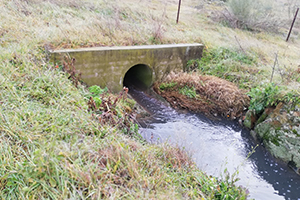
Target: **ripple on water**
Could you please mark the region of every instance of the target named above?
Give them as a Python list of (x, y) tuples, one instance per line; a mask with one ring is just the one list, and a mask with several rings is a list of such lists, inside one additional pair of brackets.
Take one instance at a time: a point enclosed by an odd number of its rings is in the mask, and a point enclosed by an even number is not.
[(147, 141), (156, 143), (167, 141), (178, 144), (191, 152), (199, 168), (203, 170), (208, 174), (220, 177), (226, 168), (232, 174), (236, 172), (240, 180), (237, 184), (242, 185), (248, 188), (250, 192), (251, 198), (262, 200), (292, 199), (300, 200), (300, 177), (286, 166), (279, 164), (269, 156), (261, 146), (256, 147), (257, 144), (251, 138), (249, 131), (243, 129), (236, 123), (225, 121), (212, 121), (200, 115), (188, 114), (180, 114), (172, 109), (159, 105), (157, 100), (153, 100), (148, 96), (144, 97), (141, 92), (139, 98), (143, 99), (142, 103), (148, 105), (147, 107), (157, 119), (149, 122), (148, 126), (140, 129), (140, 133)]

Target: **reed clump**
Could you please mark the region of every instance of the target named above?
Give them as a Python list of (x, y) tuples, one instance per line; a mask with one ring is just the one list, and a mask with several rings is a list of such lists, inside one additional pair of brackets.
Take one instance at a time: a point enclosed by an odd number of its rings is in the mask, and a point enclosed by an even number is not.
[[(237, 86), (230, 82), (220, 78), (213, 76), (207, 76), (195, 74), (183, 73), (176, 74), (174, 73), (170, 73), (163, 82), (158, 82), (154, 84), (154, 90), (159, 94), (163, 96), (173, 107), (187, 109), (194, 112), (200, 112), (209, 115), (220, 115), (225, 117), (229, 117), (233, 119), (241, 116), (243, 112), (249, 105), (250, 100), (243, 90), (239, 89)], [(161, 87), (166, 85), (170, 87)]]

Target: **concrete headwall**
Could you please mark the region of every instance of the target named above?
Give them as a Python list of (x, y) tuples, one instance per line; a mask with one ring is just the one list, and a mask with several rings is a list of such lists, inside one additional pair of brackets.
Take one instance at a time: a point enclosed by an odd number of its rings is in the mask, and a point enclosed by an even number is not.
[(201, 58), (203, 49), (203, 44), (171, 44), (169, 45), (154, 45), (136, 46), (114, 47), (98, 47), (78, 49), (56, 50), (51, 52), (54, 64), (59, 64), (63, 60), (64, 56), (68, 56), (71, 58), (75, 58), (75, 67), (77, 71), (81, 73), (81, 77), (87, 85), (98, 85), (102, 87), (107, 86), (111, 91), (118, 92), (123, 88), (123, 80), (126, 73), (133, 66), (140, 64), (147, 65), (152, 71), (152, 81), (160, 80), (171, 71), (182, 71), (186, 65), (188, 60), (193, 59)]

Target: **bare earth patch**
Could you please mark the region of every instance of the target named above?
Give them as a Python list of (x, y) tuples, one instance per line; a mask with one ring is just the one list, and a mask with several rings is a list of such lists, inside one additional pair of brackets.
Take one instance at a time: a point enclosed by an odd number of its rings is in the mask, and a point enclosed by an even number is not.
[[(187, 109), (193, 112), (199, 112), (203, 113), (207, 115), (215, 116), (219, 115), (233, 119), (242, 116), (243, 112), (249, 105), (250, 100), (243, 90), (240, 89), (232, 83), (228, 81), (212, 76), (205, 76), (194, 74), (182, 73), (178, 74), (170, 73), (163, 82), (156, 82), (153, 87), (154, 91), (163, 97), (170, 103), (172, 107), (179, 109)], [(183, 92), (182, 88), (188, 88), (190, 93), (194, 90), (194, 96)]]

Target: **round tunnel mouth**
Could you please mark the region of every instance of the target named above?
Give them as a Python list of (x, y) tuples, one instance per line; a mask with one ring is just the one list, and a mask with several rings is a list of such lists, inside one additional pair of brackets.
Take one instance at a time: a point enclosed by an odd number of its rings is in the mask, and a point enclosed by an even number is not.
[(144, 91), (151, 87), (152, 81), (152, 71), (150, 67), (144, 64), (138, 64), (133, 66), (126, 72), (126, 73), (123, 80), (123, 86), (125, 86), (129, 88), (133, 88)]

